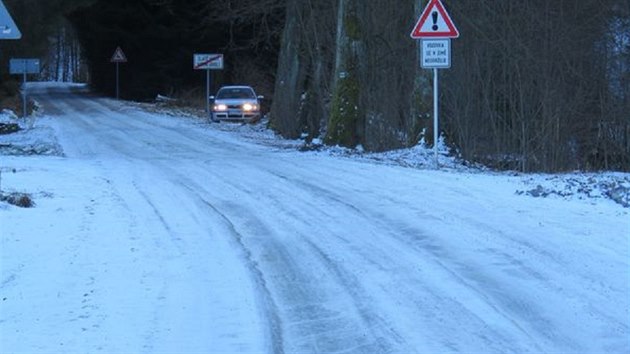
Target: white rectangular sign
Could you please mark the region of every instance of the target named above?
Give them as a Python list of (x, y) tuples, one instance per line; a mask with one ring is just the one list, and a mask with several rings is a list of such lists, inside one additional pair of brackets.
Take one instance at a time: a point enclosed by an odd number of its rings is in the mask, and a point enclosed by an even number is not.
[(443, 69), (451, 67), (451, 39), (421, 39), (421, 64), (422, 68), (433, 69)]
[(194, 54), (194, 70), (208, 70), (210, 69), (219, 70), (223, 69), (223, 54)]

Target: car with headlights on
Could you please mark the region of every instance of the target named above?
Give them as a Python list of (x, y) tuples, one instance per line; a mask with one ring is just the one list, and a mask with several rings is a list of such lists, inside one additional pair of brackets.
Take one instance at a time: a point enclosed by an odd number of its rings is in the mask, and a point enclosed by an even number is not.
[(223, 86), (218, 91), (216, 96), (210, 96), (211, 104), (211, 119), (214, 121), (240, 121), (250, 123), (258, 121), (261, 117), (260, 102), (264, 96), (257, 96), (252, 87), (248, 86)]

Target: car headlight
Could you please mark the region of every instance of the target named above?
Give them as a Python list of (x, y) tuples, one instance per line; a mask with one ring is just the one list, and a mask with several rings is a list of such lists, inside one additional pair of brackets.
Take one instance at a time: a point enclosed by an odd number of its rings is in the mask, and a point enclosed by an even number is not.
[(257, 110), (257, 105), (248, 103), (244, 103), (242, 107), (244, 111), (253, 111)]
[(214, 105), (213, 110), (216, 111), (226, 111), (227, 109), (227, 105), (223, 104), (216, 104), (218, 105)]

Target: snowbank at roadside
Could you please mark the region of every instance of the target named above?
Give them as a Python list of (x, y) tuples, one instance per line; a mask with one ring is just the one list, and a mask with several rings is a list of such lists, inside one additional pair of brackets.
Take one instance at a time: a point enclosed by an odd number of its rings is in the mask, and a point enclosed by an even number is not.
[(0, 124), (14, 124), (19, 126), (20, 130), (14, 133), (8, 134), (0, 134), (0, 155), (41, 155), (62, 156), (63, 152), (61, 147), (58, 143), (54, 131), (50, 126), (46, 124), (47, 117), (37, 117), (36, 115), (26, 119), (18, 118), (16, 114), (9, 110), (3, 110), (0, 114)]
[[(524, 197), (543, 198), (560, 198), (566, 200), (571, 200), (575, 199), (590, 202), (611, 201), (626, 208), (630, 208), (630, 173), (614, 172), (587, 173), (583, 172), (552, 174), (529, 174), (517, 172), (498, 172), (492, 171), (480, 165), (471, 164), (449, 154), (447, 147), (442, 144), (438, 150), (440, 169), (457, 173), (484, 173), (517, 177), (520, 181), (515, 193)], [(377, 153), (364, 151), (361, 147), (357, 149), (349, 149), (344, 147), (323, 145), (320, 140), (315, 140), (308, 145), (304, 140), (290, 140), (284, 139), (267, 128), (268, 122), (263, 120), (257, 124), (238, 124), (228, 123), (212, 124), (211, 128), (233, 133), (251, 142), (282, 149), (301, 151), (305, 154), (328, 155), (332, 157), (345, 158), (380, 164), (394, 165), (417, 169), (435, 170), (435, 154), (433, 148), (422, 144), (410, 148)]]

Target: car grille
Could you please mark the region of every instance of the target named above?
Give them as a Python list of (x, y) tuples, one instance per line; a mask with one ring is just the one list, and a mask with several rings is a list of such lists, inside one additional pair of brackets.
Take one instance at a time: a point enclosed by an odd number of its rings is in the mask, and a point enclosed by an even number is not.
[(259, 117), (260, 113), (259, 111), (255, 111), (247, 112), (243, 110), (241, 104), (237, 104), (233, 105), (227, 105), (227, 110), (219, 112), (214, 112), (215, 119), (224, 120), (251, 120), (257, 117)]

